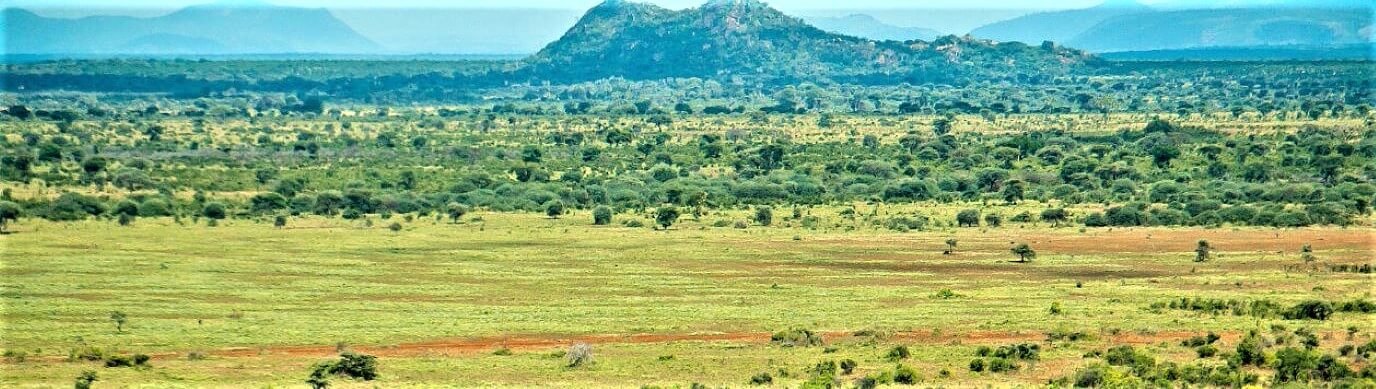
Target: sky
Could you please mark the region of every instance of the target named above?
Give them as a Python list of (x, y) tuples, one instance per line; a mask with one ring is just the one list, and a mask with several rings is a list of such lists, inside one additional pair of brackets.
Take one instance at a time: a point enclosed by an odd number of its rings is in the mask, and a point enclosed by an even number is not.
[[(975, 8), (1058, 9), (1081, 8), (1092, 6), (1102, 2), (1102, 0), (849, 0), (845, 1), (825, 0), (775, 0), (766, 2), (780, 9), (844, 9), (929, 8), (968, 9)], [(310, 7), (343, 8), (532, 8), (585, 9), (598, 4), (601, 0), (394, 0), (383, 2), (372, 0), (270, 0), (271, 4)], [(117, 6), (112, 6), (110, 0), (8, 0), (0, 2), (6, 6), (45, 8), (89, 8), (94, 9), (135, 8), (170, 9), (212, 2), (205, 0), (120, 0)], [(704, 0), (647, 0), (649, 2), (672, 8), (685, 8), (700, 5)], [(1170, 0), (1147, 0), (1143, 3), (1155, 3)], [(253, 0), (230, 0), (230, 2), (257, 1)]]

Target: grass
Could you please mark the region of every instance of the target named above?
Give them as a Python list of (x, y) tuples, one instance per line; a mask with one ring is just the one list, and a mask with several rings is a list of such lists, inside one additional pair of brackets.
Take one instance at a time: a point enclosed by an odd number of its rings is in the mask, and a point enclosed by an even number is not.
[[(795, 385), (807, 378), (802, 369), (823, 360), (857, 359), (862, 373), (893, 366), (882, 357), (893, 344), (915, 343), (912, 365), (932, 384), (1041, 383), (1074, 370), (1084, 351), (1116, 342), (1175, 345), (1174, 334), (1216, 331), (1233, 335), (1275, 322), (1337, 334), (1354, 325), (1370, 332), (1370, 317), (1342, 312), (1324, 323), (1149, 311), (1151, 303), (1181, 297), (1269, 299), (1288, 305), (1306, 299), (1370, 298), (1372, 275), (1286, 270), (1300, 264), (1299, 247), (1311, 242), (1321, 262), (1358, 263), (1374, 257), (1370, 229), (1088, 229), (1022, 225), (899, 233), (864, 227), (845, 232), (833, 209), (818, 209), (830, 227), (814, 230), (785, 226), (788, 209), (777, 209), (775, 228), (709, 228), (714, 219), (748, 219), (748, 211), (684, 221), (671, 231), (589, 226), (590, 216), (579, 214), (555, 220), (522, 214), (479, 213), (483, 221), (453, 225), (424, 217), (393, 233), (377, 218), (370, 229), (361, 222), (294, 218), (287, 229), (274, 229), (268, 221), (231, 220), (214, 227), (175, 224), (169, 219), (141, 219), (131, 228), (100, 220), (61, 224), (26, 220), (1, 237), (3, 328), (0, 349), (27, 351), (29, 361), (0, 363), (0, 387), (67, 386), (78, 372), (98, 365), (63, 361), (69, 350), (83, 345), (155, 355), (151, 370), (99, 369), (102, 385), (185, 386), (297, 386), (312, 363), (328, 358), (339, 343), (381, 355), (382, 386), (471, 385), (494, 386), (638, 387), (643, 384), (743, 385), (755, 373), (785, 368), (795, 375), (775, 382)], [(1035, 368), (1008, 375), (974, 374), (965, 369), (976, 344), (1043, 340), (1052, 329), (1083, 330), (1097, 339), (1053, 348)], [(552, 353), (568, 347), (561, 340), (597, 334), (607, 340), (630, 334), (664, 335), (662, 342), (606, 341), (596, 344), (597, 363), (588, 369), (569, 369)], [(824, 354), (822, 348), (785, 348), (767, 345), (767, 333), (793, 327), (830, 333), (836, 353)], [(1007, 248), (1014, 242), (1029, 242), (1040, 254), (1032, 264), (1014, 264)], [(1192, 263), (1194, 242), (1201, 237), (1214, 243), (1217, 257), (1207, 264)], [(504, 338), (549, 340), (513, 349), (513, 356), (492, 355)], [(874, 328), (897, 335), (876, 339), (834, 335)], [(126, 312), (130, 320), (119, 333), (109, 318), (111, 310)], [(736, 340), (693, 340), (693, 334), (743, 334)], [(960, 241), (955, 256), (941, 255), (948, 237)], [(1188, 355), (1191, 349), (1160, 346), (1159, 355)], [(197, 362), (184, 357), (194, 350), (210, 356)], [(934, 297), (943, 288), (958, 294), (952, 299)], [(1059, 303), (1066, 312), (1052, 316), (1051, 304)], [(955, 373), (949, 378), (936, 377), (943, 367)], [(1338, 348), (1343, 334), (1323, 346)]]

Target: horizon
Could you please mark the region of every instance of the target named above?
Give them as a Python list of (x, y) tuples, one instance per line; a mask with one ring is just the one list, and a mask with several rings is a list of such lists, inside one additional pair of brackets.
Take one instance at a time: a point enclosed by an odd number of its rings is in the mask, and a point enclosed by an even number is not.
[[(166, 16), (191, 7), (217, 6), (250, 8), (266, 6), (324, 10), (353, 32), (376, 44), (376, 48), (364, 51), (326, 52), (298, 50), (285, 53), (266, 51), (255, 55), (294, 54), (315, 54), (367, 56), (421, 56), (430, 55), (523, 56), (532, 54), (559, 38), (580, 19), (586, 11), (604, 0), (563, 1), (533, 0), (506, 1), (481, 0), (452, 4), (436, 0), (402, 0), (379, 6), (358, 0), (327, 2), (319, 0), (134, 0), (112, 6), (91, 0), (9, 0), (0, 2), (4, 9), (23, 9), (50, 20), (76, 20), (99, 16), (154, 18)], [(978, 33), (983, 28), (1037, 13), (1141, 5), (1157, 11), (1303, 6), (1330, 7), (1355, 2), (1351, 0), (1238, 0), (1222, 2), (1191, 0), (1082, 0), (1067, 1), (1025, 0), (1012, 2), (977, 0), (959, 3), (945, 0), (911, 1), (885, 0), (856, 0), (841, 7), (832, 2), (813, 0), (778, 0), (763, 2), (774, 8), (815, 25), (818, 19), (862, 15), (875, 19), (870, 28), (934, 29), (940, 35), (967, 35), (996, 40), (1010, 40)], [(706, 2), (702, 0), (638, 1), (673, 9), (697, 7)], [(7, 43), (16, 37), (12, 31), (4, 31), (4, 53), (46, 55), (12, 48)], [(139, 52), (122, 52), (115, 48), (93, 56), (141, 56)], [(188, 52), (171, 56), (234, 56), (223, 52)], [(1042, 40), (1018, 40), (1035, 45)], [(860, 37), (859, 31), (841, 32)], [(149, 52), (142, 56), (169, 56)], [(90, 57), (72, 51), (74, 57)]]

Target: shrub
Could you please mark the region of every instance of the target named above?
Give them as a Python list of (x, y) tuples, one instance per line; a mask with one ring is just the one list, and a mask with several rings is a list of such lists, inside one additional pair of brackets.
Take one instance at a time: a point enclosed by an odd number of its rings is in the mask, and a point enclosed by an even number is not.
[(893, 382), (897, 384), (910, 385), (916, 384), (920, 379), (917, 373), (913, 368), (903, 365), (899, 365), (895, 367), (893, 375)]
[(969, 369), (973, 372), (982, 372), (986, 370), (986, 363), (984, 359), (980, 358), (977, 358), (970, 361), (969, 365)]
[(849, 375), (853, 373), (853, 371), (858, 365), (856, 361), (852, 359), (845, 359), (840, 362), (839, 366), (843, 375)]
[(85, 370), (76, 377), (74, 384), (74, 389), (90, 389), (93, 382), (98, 380), (96, 372), (89, 370)]
[(1249, 333), (1236, 347), (1236, 351), (1233, 355), (1236, 364), (1243, 366), (1251, 365), (1262, 366), (1266, 363), (1265, 348), (1259, 336), (1254, 333)]
[(104, 361), (104, 366), (107, 368), (129, 367), (134, 366), (134, 362), (132, 358), (121, 355), (113, 354), (107, 356)]
[(986, 225), (990, 227), (1001, 227), (1003, 219), (1001, 215), (995, 214), (987, 214), (984, 218)]
[(790, 347), (799, 346), (803, 347), (818, 346), (823, 344), (823, 338), (818, 334), (806, 329), (791, 329), (775, 333), (771, 337), (771, 342), (786, 347)]
[(543, 207), (547, 216), (553, 219), (557, 219), (560, 216), (564, 215), (566, 211), (564, 203), (560, 200), (551, 200), (543, 205)]
[(593, 350), (591, 345), (584, 343), (579, 343), (572, 346), (566, 354), (566, 358), (568, 362), (567, 367), (574, 368), (589, 365), (594, 362)]
[(924, 230), (928, 223), (928, 218), (920, 215), (914, 216), (900, 216), (887, 219), (884, 224), (886, 228), (894, 231), (905, 232), (913, 230)]
[(1104, 360), (1109, 364), (1115, 366), (1127, 366), (1131, 367), (1140, 366), (1150, 366), (1155, 365), (1155, 359), (1148, 355), (1139, 353), (1131, 346), (1125, 345), (1111, 348), (1104, 354)]
[(611, 208), (606, 206), (598, 206), (593, 211), (594, 225), (609, 225), (612, 223), (613, 213)]
[(1072, 331), (1064, 329), (1057, 329), (1046, 333), (1048, 342), (1053, 341), (1068, 341), (1073, 342), (1092, 339), (1093, 336), (1082, 331)]
[(754, 219), (756, 223), (761, 226), (768, 226), (772, 225), (773, 215), (771, 207), (767, 206), (757, 206), (755, 212)]
[(995, 373), (999, 373), (1018, 370), (1019, 366), (1014, 362), (1004, 358), (995, 357), (990, 359), (988, 363), (988, 370)]
[(1285, 318), (1291, 320), (1309, 319), (1316, 320), (1326, 320), (1332, 315), (1335, 310), (1333, 304), (1323, 301), (1313, 300), (1309, 300), (1296, 305), (1284, 313)]
[(1210, 331), (1206, 336), (1195, 336), (1181, 342), (1181, 345), (1185, 347), (1198, 347), (1206, 345), (1210, 345), (1216, 342), (1220, 339), (1220, 336)]
[(27, 357), (27, 353), (23, 351), (15, 350), (6, 350), (0, 357), (2, 357), (9, 363), (21, 363), (25, 361)]
[(886, 358), (891, 361), (897, 361), (907, 359), (912, 355), (909, 349), (906, 345), (898, 345), (893, 348), (886, 354)]
[(1376, 303), (1361, 299), (1341, 303), (1336, 307), (1337, 311), (1344, 312), (1367, 313), (1376, 313)]
[(834, 361), (823, 361), (825, 362), (820, 362), (813, 366), (809, 371), (815, 375), (820, 376), (826, 376), (828, 377), (837, 375), (838, 369), (838, 364)]
[(950, 299), (960, 297), (960, 296), (950, 289), (942, 289), (932, 296), (939, 299)]
[(754, 385), (768, 385), (773, 383), (773, 377), (767, 372), (762, 372), (751, 377), (750, 383)]
[(1073, 379), (1073, 386), (1083, 388), (1094, 388), (1104, 386), (1107, 376), (1111, 374), (1111, 368), (1102, 364), (1097, 363), (1075, 371)]
[(202, 216), (212, 220), (221, 220), (227, 218), (227, 212), (224, 204), (216, 202), (212, 202), (205, 205), (202, 210)]
[(1217, 354), (1218, 350), (1215, 346), (1211, 345), (1203, 345), (1195, 349), (1199, 358), (1211, 358)]
[(103, 350), (99, 348), (88, 346), (78, 349), (70, 349), (68, 357), (68, 361), (76, 361), (80, 360), (87, 361), (99, 361), (105, 359), (105, 354)]

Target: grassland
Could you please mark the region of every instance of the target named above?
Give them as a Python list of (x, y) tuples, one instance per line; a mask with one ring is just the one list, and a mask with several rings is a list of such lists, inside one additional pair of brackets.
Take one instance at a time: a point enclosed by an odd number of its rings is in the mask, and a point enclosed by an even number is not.
[[(1116, 344), (1136, 344), (1165, 359), (1192, 359), (1194, 350), (1178, 346), (1180, 339), (1214, 330), (1229, 347), (1248, 329), (1310, 328), (1322, 334), (1324, 350), (1372, 339), (1372, 316), (1343, 312), (1326, 321), (1297, 321), (1150, 309), (1151, 304), (1183, 297), (1276, 301), (1287, 306), (1309, 298), (1333, 301), (1372, 297), (1373, 275), (1326, 271), (1327, 264), (1370, 263), (1376, 255), (1376, 236), (1371, 229), (1088, 229), (1027, 225), (896, 233), (841, 219), (833, 208), (820, 207), (807, 211), (824, 219), (823, 227), (808, 229), (782, 219), (775, 227), (713, 228), (714, 221), (747, 218), (743, 210), (685, 220), (670, 231), (589, 225), (590, 216), (580, 213), (553, 220), (534, 215), (478, 212), (459, 225), (433, 219), (353, 221), (301, 218), (278, 230), (267, 221), (233, 220), (211, 227), (190, 220), (142, 219), (129, 228), (105, 220), (58, 224), (26, 219), (0, 238), (3, 349), (27, 353), (25, 360), (0, 361), (0, 387), (64, 387), (81, 371), (98, 368), (98, 362), (67, 362), (68, 351), (87, 346), (154, 355), (151, 369), (99, 369), (104, 387), (297, 387), (311, 366), (347, 347), (379, 356), (381, 380), (367, 383), (335, 382), (342, 387), (491, 386), (637, 387), (648, 384), (744, 387), (755, 372), (776, 372), (775, 386), (795, 386), (807, 377), (803, 369), (824, 360), (856, 359), (857, 375), (893, 367), (883, 356), (892, 345), (909, 345), (924, 386), (1039, 385), (1085, 365), (1084, 353)], [(1042, 360), (1015, 373), (973, 373), (965, 368), (977, 345), (1041, 342)], [(770, 332), (803, 327), (823, 333), (829, 347), (782, 347), (768, 342)], [(594, 344), (597, 362), (588, 368), (568, 368), (558, 353), (579, 341)], [(1013, 242), (1027, 242), (1040, 253), (1033, 263), (1011, 263)], [(1208, 263), (1193, 263), (1195, 241), (1209, 239), (1217, 255)], [(1047, 331), (1081, 331), (1092, 340), (1049, 342)], [(125, 311), (130, 319), (120, 332), (110, 319), (110, 311)], [(1318, 261), (1306, 265), (1298, 250), (1312, 244)], [(959, 241), (954, 255), (942, 255), (947, 238)], [(954, 214), (916, 203), (932, 215)], [(382, 227), (401, 220), (401, 232)], [(500, 348), (512, 349), (512, 355), (493, 355)]]

